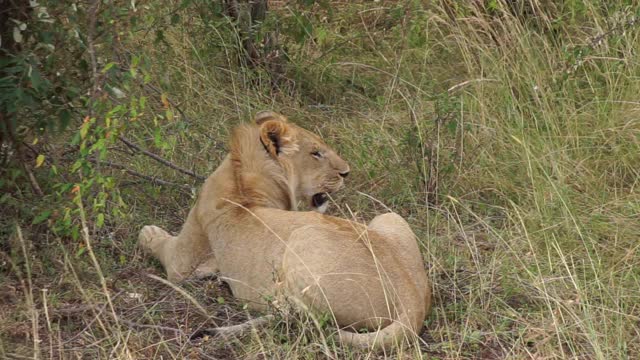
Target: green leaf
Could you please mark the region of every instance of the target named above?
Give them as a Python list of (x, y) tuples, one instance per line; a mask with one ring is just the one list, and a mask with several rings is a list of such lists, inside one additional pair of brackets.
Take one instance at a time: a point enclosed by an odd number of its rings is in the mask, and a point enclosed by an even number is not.
[(107, 146), (105, 140), (105, 139), (100, 138), (102, 139), (97, 140), (90, 148), (89, 152), (92, 153), (96, 151), (105, 151)]
[(453, 120), (451, 121), (449, 121), (446, 126), (448, 130), (451, 134), (455, 134), (457, 127), (458, 124), (457, 121)]
[(30, 72), (30, 77), (31, 85), (36, 91), (40, 91), (44, 90), (44, 86), (46, 85), (46, 80), (43, 79), (38, 69), (34, 67), (31, 67)]
[(90, 122), (86, 122), (81, 125), (80, 133), (81, 139), (84, 139), (86, 136), (88, 132), (89, 128), (91, 125), (91, 123)]
[(305, 42), (306, 38), (313, 34), (313, 25), (309, 19), (303, 14), (299, 12), (293, 12), (294, 23), (291, 29), (292, 35), (296, 41), (296, 42), (301, 43)]
[(41, 154), (37, 156), (36, 161), (36, 168), (40, 167), (43, 163), (45, 159), (45, 156), (42, 154)]
[(70, 121), (71, 117), (71, 113), (68, 109), (64, 109), (59, 112), (58, 117), (59, 115), (59, 130), (62, 131), (67, 127)]
[(84, 254), (86, 251), (86, 247), (82, 246), (78, 249), (78, 250), (75, 255), (76, 257), (77, 258)]
[(315, 36), (318, 43), (318, 44), (322, 46), (326, 44), (326, 40), (328, 35), (328, 33), (325, 29), (321, 27), (317, 27), (315, 30)]
[(156, 36), (154, 42), (157, 44), (161, 42), (165, 43), (165, 41), (164, 32), (161, 30), (157, 30), (155, 33)]
[(111, 62), (107, 64), (104, 67), (101, 72), (104, 73), (105, 73), (113, 67), (116, 63), (115, 62)]
[(219, 296), (216, 300), (218, 304), (223, 304), (225, 303), (225, 299), (221, 296)]
[[(77, 240), (79, 237), (79, 230), (77, 226), (74, 226), (71, 230), (71, 236), (73, 240)], [(76, 255), (77, 256), (81, 255), (84, 251), (85, 250), (80, 249)]]
[(104, 224), (104, 215), (103, 213), (99, 213), (97, 216), (96, 222), (96, 226), (99, 228), (101, 228)]
[(164, 144), (160, 130), (160, 128), (156, 127), (154, 131), (154, 145), (159, 148), (162, 148)]
[(0, 198), (0, 204), (4, 204), (7, 203), (10, 197), (9, 193), (7, 193), (3, 194)]
[(180, 10), (182, 10), (189, 6), (192, 2), (192, 0), (182, 0), (182, 1), (179, 7), (177, 8)]
[(45, 210), (33, 219), (32, 224), (33, 225), (39, 224), (48, 219), (51, 214), (51, 211), (49, 210)]
[(71, 172), (74, 173), (80, 169), (82, 167), (83, 163), (81, 160), (77, 160), (72, 166), (71, 168)]

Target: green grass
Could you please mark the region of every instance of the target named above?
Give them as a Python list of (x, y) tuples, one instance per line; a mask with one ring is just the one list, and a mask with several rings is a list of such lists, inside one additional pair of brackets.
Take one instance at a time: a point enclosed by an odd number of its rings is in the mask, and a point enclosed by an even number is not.
[[(222, 285), (210, 280), (185, 284), (189, 298), (143, 274), (149, 272), (162, 275), (158, 264), (134, 248), (139, 227), (152, 222), (177, 232), (193, 201), (191, 191), (136, 183), (119, 189), (127, 207), (119, 217), (108, 213), (104, 229), (94, 230), (94, 219), (87, 219), (93, 251), (78, 252), (86, 240), (55, 239), (44, 226), (32, 225), (27, 209), (14, 213), (23, 229), (23, 236), (11, 235), (2, 269), (0, 357), (40, 356), (142, 358), (183, 358), (191, 355), (233, 358), (396, 358), (453, 359), (538, 358), (636, 359), (640, 354), (640, 245), (640, 169), (640, 66), (638, 10), (622, 1), (533, 5), (533, 14), (513, 15), (504, 1), (484, 9), (445, 1), (423, 6), (412, 3), (344, 4), (325, 21), (314, 20), (314, 39), (291, 45), (286, 71), (293, 87), (281, 92), (270, 90), (267, 73), (237, 67), (232, 36), (195, 20), (165, 31), (166, 47), (143, 37), (127, 47), (147, 54), (159, 86), (189, 117), (158, 123), (142, 119), (130, 133), (141, 144), (173, 162), (205, 175), (213, 171), (224, 155), (229, 129), (260, 109), (276, 109), (308, 129), (318, 131), (353, 167), (345, 190), (338, 194), (332, 213), (367, 220), (389, 207), (405, 217), (418, 235), (433, 288), (434, 309), (426, 322), (423, 345), (389, 354), (371, 354), (340, 348), (329, 336), (331, 329), (287, 308), (273, 309), (277, 320), (240, 340), (205, 339), (194, 344), (169, 329), (192, 330), (246, 319), (247, 314)], [(194, 181), (138, 155), (126, 164), (136, 171), (189, 185)], [(315, 6), (308, 11), (320, 20), (327, 12)], [(13, 195), (17, 199), (29, 199), (35, 208), (43, 205), (27, 195)], [(274, 6), (272, 14), (287, 14), (287, 8)], [(118, 182), (133, 180), (116, 171)], [(163, 111), (157, 98), (151, 111)], [(102, 271), (100, 275), (90, 254), (94, 254)], [(40, 181), (46, 183), (44, 168), (39, 170)], [(112, 152), (113, 159), (130, 159)]]

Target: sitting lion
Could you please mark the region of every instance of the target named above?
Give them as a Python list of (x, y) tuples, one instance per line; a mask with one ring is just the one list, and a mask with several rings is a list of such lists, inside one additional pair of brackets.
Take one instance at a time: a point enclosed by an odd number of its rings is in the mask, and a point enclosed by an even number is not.
[[(190, 275), (204, 275), (216, 273), (229, 284), (235, 297), (245, 300), (251, 308), (264, 310), (267, 297), (280, 294), (317, 313), (330, 314), (338, 327), (339, 340), (344, 343), (368, 347), (386, 347), (413, 337), (419, 331), (430, 308), (430, 288), (416, 238), (406, 221), (395, 213), (379, 215), (367, 225), (322, 214), (326, 208), (328, 195), (342, 187), (350, 166), (317, 136), (289, 122), (282, 115), (271, 112), (257, 113), (255, 124), (238, 126), (232, 134), (229, 154), (206, 182), (179, 235), (173, 236), (156, 226), (144, 226), (139, 237), (141, 245), (159, 259), (171, 281), (179, 281)], [(300, 202), (306, 203), (319, 212), (296, 211)], [(362, 329), (369, 329), (369, 333), (356, 333)]]

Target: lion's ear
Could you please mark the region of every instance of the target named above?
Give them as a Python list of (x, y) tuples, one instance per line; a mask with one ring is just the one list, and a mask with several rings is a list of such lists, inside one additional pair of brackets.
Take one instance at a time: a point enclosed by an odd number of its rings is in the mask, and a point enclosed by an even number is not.
[(282, 153), (287, 154), (293, 152), (298, 148), (295, 142), (294, 135), (294, 129), (284, 121), (271, 119), (265, 121), (260, 124), (260, 140), (268, 153), (275, 158)]
[(268, 111), (261, 111), (256, 114), (254, 120), (256, 124), (260, 125), (269, 120), (279, 120), (283, 122), (284, 122), (288, 121), (286, 117), (278, 113), (272, 111), (266, 110)]

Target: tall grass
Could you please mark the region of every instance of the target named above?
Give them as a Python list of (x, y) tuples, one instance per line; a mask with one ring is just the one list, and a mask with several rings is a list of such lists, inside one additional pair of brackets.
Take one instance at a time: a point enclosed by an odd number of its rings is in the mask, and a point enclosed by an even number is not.
[[(186, 334), (202, 327), (237, 322), (249, 316), (219, 283), (196, 281), (184, 285), (185, 294), (143, 276), (126, 274), (139, 268), (160, 273), (157, 267), (132, 248), (139, 225), (153, 220), (177, 231), (193, 198), (177, 191), (146, 190), (147, 198), (133, 188), (122, 192), (133, 204), (130, 215), (114, 226), (115, 240), (88, 250), (96, 256), (75, 264), (64, 243), (55, 246), (64, 254), (55, 266), (62, 275), (40, 277), (58, 279), (44, 292), (43, 280), (31, 283), (34, 266), (26, 259), (47, 257), (23, 245), (25, 260), (16, 266), (28, 269), (21, 301), (12, 305), (21, 312), (2, 319), (13, 326), (46, 324), (19, 353), (79, 355), (125, 358), (183, 358), (187, 356), (290, 358), (535, 358), (636, 359), (640, 354), (640, 270), (640, 198), (638, 194), (640, 159), (640, 79), (638, 6), (625, 3), (503, 1), (479, 3), (434, 2), (427, 5), (413, 2), (341, 3), (331, 17), (318, 7), (309, 10), (317, 19), (314, 39), (290, 48), (286, 76), (294, 83), (292, 92), (273, 91), (262, 78), (268, 75), (237, 67), (234, 52), (238, 39), (220, 27), (194, 20), (164, 34), (168, 46), (157, 46), (144, 37), (133, 48), (150, 56), (160, 85), (184, 110), (190, 121), (160, 123), (163, 138), (174, 146), (156, 150), (177, 163), (190, 164), (201, 173), (211, 172), (225, 154), (224, 143), (230, 128), (260, 109), (271, 108), (289, 115), (292, 120), (323, 135), (353, 165), (346, 191), (337, 195), (334, 213), (368, 220), (388, 207), (406, 217), (418, 235), (433, 286), (434, 306), (419, 347), (378, 354), (341, 348), (324, 337), (332, 332), (323, 319), (313, 319), (284, 307), (273, 310), (277, 320), (241, 339), (204, 338), (190, 343)], [(0, 336), (0, 356), (15, 356), (16, 334)], [(88, 320), (60, 309), (74, 297)], [(154, 137), (155, 124), (143, 124), (136, 134), (140, 140)], [(144, 157), (132, 165), (142, 172), (151, 170)], [(279, 2), (271, 10), (273, 16), (291, 11)], [(122, 279), (119, 287), (109, 283), (110, 279)], [(87, 244), (99, 240), (86, 236)], [(113, 308), (104, 306), (111, 297)]]

